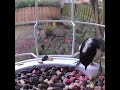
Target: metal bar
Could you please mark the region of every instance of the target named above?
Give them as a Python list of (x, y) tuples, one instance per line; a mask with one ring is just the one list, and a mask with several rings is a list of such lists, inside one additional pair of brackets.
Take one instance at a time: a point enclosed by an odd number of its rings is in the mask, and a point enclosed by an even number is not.
[[(79, 59), (72, 58), (72, 56), (70, 55), (66, 56), (68, 55), (64, 56), (66, 55), (55, 55), (57, 56), (53, 55), (48, 55), (53, 57), (53, 59), (60, 59), (73, 60), (77, 61)], [(20, 65), (18, 64), (22, 65), (27, 62), (34, 61), (36, 61), (41, 62), (42, 58), (41, 56), (41, 58), (29, 59), (23, 61), (17, 62), (16, 61), (15, 65)]]
[[(38, 20), (38, 22), (71, 22), (68, 20)], [(30, 24), (35, 24), (37, 22), (35, 21), (28, 21), (26, 22), (20, 22), (15, 24), (15, 25), (19, 25)]]
[[(105, 25), (94, 23), (87, 22), (77, 21), (72, 21), (74, 23), (78, 23), (82, 24), (91, 25), (98, 26), (105, 27)], [(68, 20), (67, 20), (38, 20), (38, 22), (72, 22)]]
[(37, 56), (33, 53), (23, 53), (21, 54), (16, 54), (15, 57), (23, 56), (28, 55), (32, 55), (35, 59)]
[(73, 36), (72, 47), (72, 55), (74, 55), (75, 43), (75, 25), (71, 20), (71, 22), (73, 26), (73, 34), (72, 32)]
[(38, 20), (38, 0), (35, 0), (35, 11), (36, 23)]
[(105, 30), (104, 33), (104, 37), (103, 35), (104, 38), (104, 42), (105, 40)]
[[(73, 55), (49, 55), (47, 56), (58, 57), (73, 57)], [(46, 55), (40, 55), (39, 58), (43, 57), (44, 56)]]
[[(72, 47), (72, 55), (74, 55), (74, 51), (75, 43), (75, 25), (72, 21), (66, 20), (38, 20), (38, 22), (70, 22), (72, 24), (73, 28), (73, 34)], [(37, 40), (35, 40), (36, 45), (35, 43), (36, 46), (36, 50), (37, 56), (39, 56), (38, 49)], [(35, 30), (35, 28), (33, 29)], [(36, 31), (34, 31), (34, 32), (35, 32)]]
[(105, 25), (94, 23), (87, 22), (77, 21), (72, 21), (75, 23), (85, 24), (90, 25), (98, 26), (105, 27)]
[(35, 11), (36, 23), (34, 26), (34, 34), (35, 42), (36, 52), (37, 58), (39, 56), (38, 47), (37, 37), (36, 32), (36, 28), (38, 24), (38, 0), (35, 0)]
[(74, 0), (72, 0), (72, 4), (71, 11), (71, 21), (75, 20), (74, 19)]
[[(77, 23), (89, 25), (98, 26), (105, 27), (105, 25), (94, 23), (87, 22), (77, 21), (73, 21), (73, 23)], [(71, 22), (68, 20), (38, 20), (38, 22)], [(15, 25), (28, 24), (35, 24), (37, 22), (35, 21), (30, 21), (26, 22), (20, 22), (15, 24)]]
[(102, 0), (103, 5), (102, 3), (103, 6), (102, 9), (103, 7), (102, 11), (103, 9), (103, 25), (105, 25), (105, 0)]
[(80, 52), (76, 52), (73, 56), (73, 58), (77, 58), (75, 57), (79, 56)]
[(36, 52), (37, 58), (39, 56), (38, 47), (37, 39), (36, 32), (36, 28), (38, 24), (36, 21), (36, 24), (34, 26), (34, 32), (35, 42)]
[(23, 22), (15, 23), (15, 26), (20, 25), (31, 24), (35, 24), (37, 22), (35, 21), (26, 21), (28, 22)]
[(42, 22), (40, 23), (45, 22), (68, 22), (72, 23), (73, 27), (73, 36), (72, 49), (72, 56), (74, 54), (75, 40), (75, 24), (73, 23), (77, 23), (86, 24), (98, 26), (105, 27), (105, 25), (98, 24), (94, 23), (86, 22), (76, 21), (72, 21), (74, 22), (67, 20), (38, 20), (34, 26), (34, 31), (35, 39), (36, 53), (38, 57), (39, 55), (38, 50), (38, 46), (36, 34), (36, 27), (39, 22)]
[(71, 21), (69, 20), (38, 20), (38, 23), (43, 22), (70, 22), (71, 24)]

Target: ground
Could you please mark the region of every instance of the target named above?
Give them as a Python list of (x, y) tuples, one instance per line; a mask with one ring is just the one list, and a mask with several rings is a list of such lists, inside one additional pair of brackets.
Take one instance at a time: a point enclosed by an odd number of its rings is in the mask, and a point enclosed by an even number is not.
[(15, 29), (15, 40), (17, 40), (27, 38), (33, 38), (34, 37), (34, 33), (33, 29), (34, 29), (32, 25), (28, 25), (24, 26), (16, 26)]

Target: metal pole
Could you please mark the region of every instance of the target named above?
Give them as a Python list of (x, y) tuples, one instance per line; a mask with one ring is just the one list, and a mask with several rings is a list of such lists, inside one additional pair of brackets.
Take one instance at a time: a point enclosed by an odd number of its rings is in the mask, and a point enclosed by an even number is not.
[(71, 11), (71, 21), (75, 20), (74, 19), (74, 0), (72, 0), (72, 4)]
[[(87, 22), (79, 21), (72, 21), (73, 23), (77, 23), (89, 25), (98, 26), (105, 27), (105, 25), (94, 23)], [(38, 20), (38, 22), (72, 22), (69, 20)]]
[[(103, 5), (102, 3), (103, 7), (103, 25), (105, 25), (105, 0), (102, 0)], [(104, 42), (105, 40), (105, 30), (104, 32)]]
[(38, 22), (38, 0), (35, 0), (35, 14), (36, 22)]
[(36, 52), (37, 58), (39, 56), (38, 47), (38, 45), (36, 33), (36, 28), (38, 23), (37, 22), (34, 26), (34, 32), (35, 42)]
[(36, 32), (36, 28), (38, 24), (38, 0), (35, 0), (35, 12), (36, 24), (34, 26), (34, 32), (35, 42), (36, 52), (37, 58), (39, 55), (38, 48), (37, 37)]
[[(94, 23), (87, 22), (77, 21), (73, 21), (73, 23), (77, 23), (89, 25), (98, 26), (105, 27), (105, 25)], [(38, 24), (40, 22), (70, 22), (70, 20), (38, 20)], [(35, 24), (37, 22), (35, 21), (29, 21), (27, 22), (21, 22), (14, 24), (16, 25), (20, 25), (31, 24)]]
[(72, 36), (73, 34), (72, 46), (72, 57), (74, 54), (75, 42), (75, 25), (71, 20), (71, 22), (73, 26), (73, 31)]
[(23, 53), (21, 54), (16, 54), (15, 57), (23, 56), (30, 55), (32, 55), (35, 59), (37, 56), (33, 53)]
[(105, 25), (105, 0), (102, 0), (103, 5), (102, 3), (103, 7), (103, 25)]
[(98, 26), (105, 27), (105, 25), (94, 23), (86, 22), (78, 21), (74, 21), (72, 22), (77, 23), (89, 25)]

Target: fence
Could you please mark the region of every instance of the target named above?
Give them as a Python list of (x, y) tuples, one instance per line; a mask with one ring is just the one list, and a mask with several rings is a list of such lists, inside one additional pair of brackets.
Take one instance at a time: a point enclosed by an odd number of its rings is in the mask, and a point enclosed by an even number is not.
[[(46, 7), (48, 6), (42, 7), (38, 7), (38, 19), (42, 20), (40, 19), (44, 20), (48, 18), (55, 18), (62, 19), (67, 20), (65, 19), (70, 20), (71, 16), (71, 4), (69, 3), (65, 3), (63, 9), (61, 13), (61, 8), (55, 7)], [(91, 22), (92, 18), (92, 14), (91, 7), (88, 3), (83, 3), (79, 4), (75, 4), (74, 13), (74, 20), (84, 21)], [(23, 8), (17, 9), (15, 11), (15, 23), (24, 22), (31, 21), (35, 21), (35, 7), (27, 7)], [(99, 13), (100, 23), (102, 23), (102, 9), (99, 8)]]

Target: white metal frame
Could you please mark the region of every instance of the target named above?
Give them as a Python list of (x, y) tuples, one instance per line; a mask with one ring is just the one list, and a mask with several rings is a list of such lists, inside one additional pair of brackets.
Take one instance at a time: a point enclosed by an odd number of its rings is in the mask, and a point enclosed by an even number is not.
[[(31, 23), (35, 24), (34, 27), (34, 31), (35, 43), (36, 51), (36, 55), (32, 54), (34, 53), (30, 53), (28, 54), (33, 55), (36, 59), (36, 57), (40, 57), (43, 55), (39, 55), (38, 50), (38, 45), (37, 41), (36, 28), (38, 24), (38, 23), (47, 22), (66, 22), (71, 23), (71, 24), (73, 28), (71, 29), (73, 29), (73, 33), (72, 46), (72, 51), (71, 55), (52, 55), (50, 56), (59, 57), (76, 57), (79, 53), (80, 52), (74, 53), (75, 41), (75, 32), (76, 34), (75, 28), (75, 24), (79, 23), (82, 24), (91, 25), (96, 26), (105, 27), (105, 25), (94, 23), (86, 22), (78, 21), (74, 21), (74, 12), (73, 14), (74, 10), (74, 0), (72, 0), (72, 4), (71, 2), (72, 6), (71, 11), (71, 20), (38, 20), (38, 0), (35, 0), (35, 13), (36, 21), (22, 22), (16, 23), (15, 25), (30, 24)], [(29, 53), (26, 54), (27, 53), (22, 53), (24, 54), (14, 55), (17, 57), (22, 55), (26, 55)], [(105, 30), (104, 32), (104, 41), (105, 39)]]

